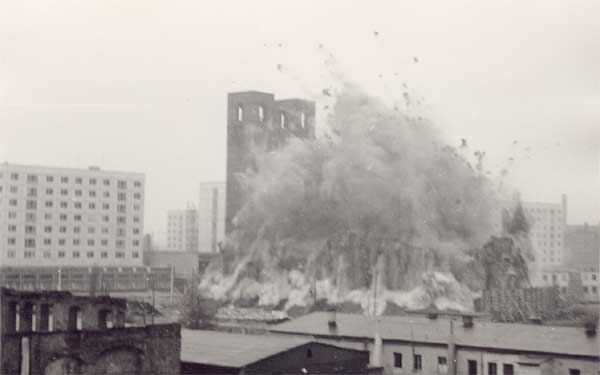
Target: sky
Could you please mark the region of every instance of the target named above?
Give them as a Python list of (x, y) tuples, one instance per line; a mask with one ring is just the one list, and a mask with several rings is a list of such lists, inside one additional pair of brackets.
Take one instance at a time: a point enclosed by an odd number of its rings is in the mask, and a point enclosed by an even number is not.
[(458, 146), (463, 137), (471, 150), (486, 151), (486, 165), (493, 177), (508, 169), (505, 185), (520, 192), (524, 200), (560, 203), (562, 193), (569, 195), (569, 224), (600, 223), (600, 26), (598, 1), (359, 1), (299, 1), (257, 0), (252, 1), (116, 0), (28, 0), (0, 3), (0, 161), (70, 167), (99, 166), (104, 169), (142, 172), (146, 174), (146, 231), (164, 242), (166, 211), (197, 202), (199, 182), (225, 180), (226, 93), (235, 91), (254, 90), (274, 92), (278, 98), (299, 97), (315, 100), (322, 119), (325, 89), (334, 81), (324, 61), (333, 55), (345, 77), (391, 105), (402, 100), (404, 91), (409, 93), (413, 103), (409, 109), (432, 119), (449, 144)]

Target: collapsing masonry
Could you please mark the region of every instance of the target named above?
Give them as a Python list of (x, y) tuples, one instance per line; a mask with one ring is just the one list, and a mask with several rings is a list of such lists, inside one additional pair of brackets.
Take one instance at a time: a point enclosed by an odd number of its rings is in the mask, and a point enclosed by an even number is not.
[[(350, 84), (344, 84), (329, 115), (326, 136), (315, 139), (290, 138), (283, 148), (266, 152), (255, 145), (245, 147), (253, 152), (254, 167), (237, 176), (245, 192), (245, 204), (235, 217), (235, 227), (223, 249), (221, 261), (210, 265), (200, 286), (208, 296), (223, 301), (243, 301), (247, 304), (284, 308), (309, 305), (323, 299), (333, 303), (352, 303), (369, 313), (382, 314), (388, 304), (414, 309), (432, 306), (442, 309), (471, 310), (474, 296), (485, 287), (487, 270), (477, 256), (492, 233), (495, 207), (495, 191), (482, 166), (482, 153), (476, 151), (477, 159), (472, 165), (462, 151), (447, 145), (430, 123), (423, 119), (409, 117), (387, 107)], [(511, 259), (526, 259), (529, 251), (519, 236), (510, 234), (514, 244), (509, 253)], [(255, 124), (249, 142), (266, 132), (271, 124)], [(517, 270), (524, 262), (514, 261)], [(515, 272), (525, 279), (528, 274)]]

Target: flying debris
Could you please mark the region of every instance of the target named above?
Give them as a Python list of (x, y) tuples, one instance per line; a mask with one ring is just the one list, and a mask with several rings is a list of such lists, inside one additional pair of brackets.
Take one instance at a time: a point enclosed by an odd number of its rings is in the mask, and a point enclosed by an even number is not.
[(282, 71), (283, 71), (283, 65), (281, 64), (277, 64), (277, 70)]
[(413, 57), (413, 59), (414, 63), (418, 63), (419, 61), (418, 57)]
[(379, 32), (378, 31), (374, 31), (373, 33), (375, 37), (378, 37), (379, 36)]
[(405, 101), (407, 107), (410, 106), (410, 97), (408, 93), (409, 92), (403, 92), (403, 97)]
[(327, 89), (323, 89), (322, 92), (323, 95), (331, 97), (332, 96), (331, 91), (328, 87)]
[(318, 49), (323, 49), (324, 46), (321, 42), (320, 44), (319, 42)]
[(461, 141), (460, 149), (461, 148), (465, 148), (467, 147), (467, 143), (466, 139), (462, 138)]
[(515, 140), (511, 143), (516, 144), (519, 142), (516, 140)]
[(283, 45), (282, 43), (279, 43), (278, 46), (279, 47), (281, 48)]

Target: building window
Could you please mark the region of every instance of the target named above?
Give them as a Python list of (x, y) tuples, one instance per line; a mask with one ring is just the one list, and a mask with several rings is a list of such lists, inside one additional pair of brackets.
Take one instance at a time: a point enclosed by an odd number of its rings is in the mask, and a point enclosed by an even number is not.
[(26, 212), (26, 222), (36, 222), (36, 214), (32, 212), (28, 212), (27, 214)]
[(37, 197), (37, 189), (35, 188), (29, 188), (27, 191), (27, 196), (30, 197)]
[(121, 201), (125, 201), (126, 199), (126, 194), (124, 193), (118, 193), (118, 200)]
[(116, 252), (115, 254), (116, 258), (124, 258), (125, 256), (124, 252)]
[(80, 202), (75, 202), (74, 207), (77, 209), (81, 209), (82, 207), (82, 203)]
[(120, 213), (125, 213), (126, 211), (126, 205), (120, 204), (117, 207), (117, 211)]
[(119, 248), (124, 248), (124, 241), (122, 240), (117, 240), (116, 243), (116, 247)]
[(52, 231), (52, 227), (50, 226), (45, 226), (44, 228), (44, 232), (47, 233), (51, 233)]
[(139, 245), (139, 240), (133, 240), (132, 244), (133, 244), (134, 247), (138, 247)]
[(80, 239), (73, 239), (73, 245), (77, 246), (80, 245)]
[(67, 215), (65, 214), (60, 214), (60, 220), (62, 221), (66, 221), (67, 219)]
[(95, 245), (95, 241), (92, 239), (88, 239), (87, 241), (87, 245), (89, 246), (93, 246)]
[(88, 227), (88, 234), (94, 234), (95, 232), (95, 228), (93, 227)]
[(141, 198), (141, 194), (139, 193), (134, 193), (134, 199), (139, 199)]
[(90, 191), (89, 192), (89, 197), (96, 197), (96, 191), (92, 191), (94, 190)]
[(417, 371), (421, 371), (422, 369), (422, 356), (418, 354), (414, 354), (413, 357), (413, 370)]
[(8, 258), (15, 258), (16, 254), (17, 253), (13, 250), (9, 251), (7, 253)]
[(100, 258), (106, 258), (108, 257), (108, 253), (106, 251), (102, 251), (104, 252), (101, 252), (100, 256), (102, 257)]
[(95, 203), (89, 203), (89, 206), (88, 204), (89, 209), (94, 209), (96, 208)]
[(68, 208), (68, 203), (66, 201), (62, 201), (61, 203), (60, 201), (60, 207), (65, 209)]
[(9, 225), (8, 227), (8, 231), (11, 232), (16, 232), (17, 228), (16, 225)]
[(8, 238), (7, 241), (8, 245), (16, 245), (16, 238)]
[(104, 239), (101, 240), (101, 245), (104, 246), (108, 246), (108, 240)]
[(237, 119), (239, 122), (243, 121), (244, 111), (242, 105), (238, 105), (237, 110)]
[(104, 210), (108, 210), (110, 207), (110, 205), (106, 203), (104, 203), (103, 202), (102, 207)]
[(54, 181), (54, 180), (53, 176), (46, 176), (46, 181), (50, 183)]
[(103, 197), (105, 198), (109, 198), (110, 196), (110, 192), (106, 191), (103, 192)]
[(597, 275), (594, 273), (591, 274), (591, 279), (594, 281), (598, 280), (597, 279)]
[(96, 181), (97, 182), (95, 178), (90, 178), (89, 180), (89, 184), (92, 185), (96, 185)]
[(286, 117), (285, 113), (281, 112), (280, 115), (280, 125), (281, 129), (285, 129), (286, 127)]
[(66, 244), (66, 239), (62, 238), (63, 239), (59, 239), (59, 245), (61, 246), (65, 246)]
[(45, 251), (44, 253), (43, 251), (43, 257), (48, 259), (49, 258), (51, 257), (51, 253), (49, 251)]
[(137, 252), (132, 252), (132, 257), (136, 259), (139, 258), (139, 253)]
[(447, 358), (445, 357), (438, 357), (438, 374), (447, 374)]
[(82, 220), (82, 216), (80, 215), (74, 215), (74, 220), (76, 221), (80, 221)]
[(61, 177), (60, 179), (61, 183), (68, 183), (69, 180), (68, 177)]
[(592, 286), (592, 293), (595, 294), (596, 294), (598, 290), (597, 291), (597, 286)]
[(140, 229), (138, 228), (133, 228), (133, 234), (137, 234), (136, 235), (140, 233)]
[(73, 232), (76, 233), (80, 233), (81, 228), (79, 227), (73, 227)]
[(10, 178), (12, 179), (10, 180), (15, 180), (15, 181), (19, 179), (19, 174), (17, 173), (11, 173)]
[(103, 216), (102, 218), (103, 222), (109, 222), (110, 220), (109, 221), (109, 216)]
[(125, 224), (126, 222), (126, 218), (124, 216), (121, 216), (117, 217), (117, 223), (120, 224)]
[(45, 203), (45, 207), (50, 208), (54, 207), (53, 206), (53, 202), (51, 201), (46, 201)]
[(106, 227), (102, 227), (101, 229), (101, 233), (104, 234), (108, 234), (108, 228)]
[(75, 190), (74, 192), (75, 196), (80, 197), (82, 196), (82, 190)]
[(63, 196), (67, 196), (68, 194), (68, 190), (66, 189), (62, 189), (61, 188), (60, 193)]
[(14, 194), (18, 193), (18, 187), (16, 186), (11, 186), (10, 189), (10, 193)]
[(27, 258), (35, 258), (35, 252), (31, 251), (25, 251), (24, 253), (24, 257)]
[(138, 188), (141, 187), (141, 182), (139, 181), (135, 181), (134, 183), (134, 187)]
[(489, 362), (488, 365), (488, 375), (497, 375), (497, 364), (493, 362)]
[(263, 122), (264, 120), (264, 108), (261, 104), (258, 109), (258, 118), (260, 122)]
[(580, 375), (580, 370), (578, 369), (569, 369), (569, 375)]
[(514, 368), (513, 364), (503, 364), (503, 375), (514, 375)]
[(127, 184), (126, 181), (122, 180), (119, 180), (117, 183), (117, 187), (120, 189), (125, 189), (127, 188)]
[(87, 257), (88, 258), (92, 258), (94, 257), (94, 253), (93, 251), (89, 251), (86, 253)]
[(29, 226), (29, 225), (25, 227), (25, 233), (28, 234), (35, 234), (36, 232), (36, 227), (34, 226)]
[(109, 186), (110, 185), (110, 181), (108, 179), (104, 179), (103, 181), (103, 185), (105, 186)]
[(8, 213), (8, 218), (11, 219), (16, 219), (17, 217), (17, 213), (13, 211)]
[(35, 175), (28, 175), (27, 178), (27, 182), (30, 183), (37, 183), (37, 176)]
[(133, 222), (135, 223), (139, 223), (140, 222), (140, 218), (138, 216), (134, 216), (133, 218)]
[(26, 209), (36, 209), (37, 207), (37, 202), (33, 200), (28, 200), (26, 203)]
[(475, 360), (469, 360), (467, 361), (468, 365), (468, 375), (477, 375), (477, 361)]
[(402, 360), (402, 353), (395, 352), (393, 353), (394, 359), (394, 367), (397, 368), (402, 368), (403, 365)]
[(17, 202), (18, 203), (16, 199), (13, 199), (9, 200), (9, 205), (12, 206), (17, 206)]
[(80, 256), (80, 252), (78, 251), (73, 251), (72, 255), (74, 259), (75, 258), (79, 258)]
[(65, 256), (65, 252), (63, 251), (59, 251), (58, 254), (58, 258), (64, 258)]

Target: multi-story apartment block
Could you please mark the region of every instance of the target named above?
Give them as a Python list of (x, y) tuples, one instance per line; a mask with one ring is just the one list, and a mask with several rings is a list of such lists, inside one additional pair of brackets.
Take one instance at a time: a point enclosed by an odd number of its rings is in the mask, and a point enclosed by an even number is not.
[(199, 196), (198, 215), (199, 231), (198, 235), (200, 252), (218, 252), (220, 244), (225, 240), (225, 182), (208, 182), (200, 184)]
[(174, 251), (198, 252), (198, 213), (196, 209), (190, 208), (183, 210), (172, 210), (168, 211), (167, 226), (167, 249)]
[(275, 100), (273, 94), (254, 91), (247, 91), (228, 94), (227, 131), (227, 145), (226, 218), (226, 234), (234, 228), (234, 218), (245, 202), (244, 191), (237, 176), (256, 166), (256, 153), (268, 151), (282, 147), (290, 137), (305, 138), (315, 138), (315, 102), (299, 99)]
[(101, 170), (97, 167), (79, 169), (18, 165), (5, 163), (0, 165), (0, 265), (16, 267), (23, 266), (142, 266), (142, 245), (144, 218), (144, 174)]
[[(563, 194), (561, 203), (549, 203), (521, 201), (520, 202), (530, 227), (529, 236), (531, 240), (532, 248), (535, 259), (535, 270), (551, 269), (565, 264), (565, 239), (567, 207), (567, 198)], [(514, 210), (518, 201), (518, 196), (512, 201), (500, 202), (500, 207), (509, 210)], [(534, 284), (543, 284), (539, 278), (542, 275), (538, 273), (535, 277)], [(501, 215), (498, 215), (498, 219), (496, 229), (500, 232), (501, 224)]]
[(566, 227), (565, 244), (565, 263), (570, 267), (590, 272), (597, 272), (600, 265), (600, 225), (590, 225), (584, 222), (584, 225), (570, 225)]

